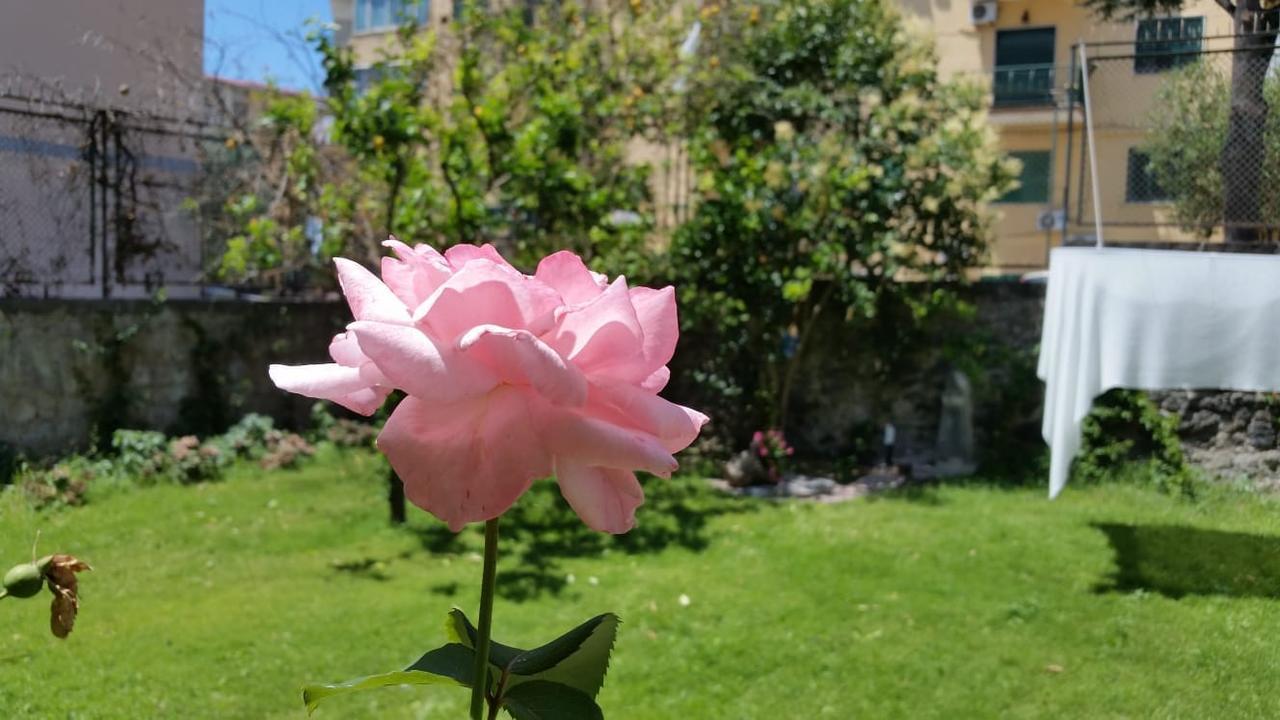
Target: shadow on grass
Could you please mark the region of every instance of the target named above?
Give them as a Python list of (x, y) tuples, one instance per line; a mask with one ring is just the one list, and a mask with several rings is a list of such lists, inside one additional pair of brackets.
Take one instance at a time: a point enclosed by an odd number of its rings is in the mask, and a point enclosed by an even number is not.
[(1280, 598), (1280, 537), (1274, 536), (1201, 529), (1177, 525), (1146, 525), (1095, 523), (1092, 525), (1105, 534), (1116, 555), (1116, 569), (1110, 577), (1094, 589), (1098, 592), (1107, 592), (1143, 590), (1175, 598), (1191, 595)]
[[(572, 558), (598, 557), (610, 553), (639, 554), (660, 552), (672, 546), (700, 552), (711, 544), (707, 523), (718, 515), (755, 510), (754, 504), (721, 494), (699, 479), (683, 478), (668, 481), (650, 478), (643, 481), (647, 502), (638, 510), (636, 527), (627, 534), (614, 536), (589, 529), (567, 504), (553, 481), (537, 482), (502, 518), (497, 594), (510, 601), (524, 601), (548, 594), (557, 595), (566, 590), (567, 580), (561, 561)], [(459, 554), (476, 549), (439, 523), (415, 529), (424, 550), (438, 554)]]

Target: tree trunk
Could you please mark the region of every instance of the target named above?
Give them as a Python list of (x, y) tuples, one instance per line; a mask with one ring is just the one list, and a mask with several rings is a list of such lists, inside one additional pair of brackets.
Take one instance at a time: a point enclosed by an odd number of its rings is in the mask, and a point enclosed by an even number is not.
[(1223, 219), (1227, 242), (1257, 242), (1263, 222), (1260, 210), (1262, 194), (1262, 171), (1265, 160), (1264, 129), (1269, 109), (1264, 96), (1264, 85), (1275, 44), (1276, 12), (1261, 15), (1250, 8), (1248, 0), (1240, 0), (1235, 10), (1234, 23), (1236, 34), (1232, 63), (1229, 125), (1220, 163), (1223, 185)]
[(388, 475), (389, 487), (388, 497), (390, 513), (390, 520), (392, 524), (404, 524), (406, 520), (406, 507), (405, 494), (403, 482), (392, 468)]

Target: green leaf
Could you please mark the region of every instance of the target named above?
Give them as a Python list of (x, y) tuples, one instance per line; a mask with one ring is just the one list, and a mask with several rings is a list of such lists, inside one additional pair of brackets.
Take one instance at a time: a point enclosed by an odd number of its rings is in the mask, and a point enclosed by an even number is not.
[[(446, 634), (449, 640), (474, 650), (478, 632), (461, 609), (455, 607), (451, 609), (446, 621)], [(490, 638), (489, 662), (501, 672), (517, 657), (527, 651), (499, 643)]]
[(602, 711), (592, 698), (575, 688), (558, 683), (545, 681), (532, 681), (514, 687), (507, 691), (503, 699), (503, 705), (516, 720), (604, 720)]
[(472, 664), (474, 660), (474, 651), (460, 644), (452, 643), (428, 652), (405, 670), (358, 678), (337, 684), (305, 686), (303, 690), (303, 700), (309, 714), (314, 712), (320, 701), (333, 696), (397, 685), (456, 685), (470, 688), (472, 679)]
[[(586, 628), (590, 628), (587, 637), (577, 643), (565, 642), (574, 648), (546, 669), (531, 675), (512, 673), (508, 686), (513, 687), (536, 681), (545, 681), (562, 684), (577, 689), (591, 698), (595, 698), (603, 684), (608, 668), (610, 654), (615, 641), (620, 620), (615, 614), (607, 613), (591, 620), (562, 637), (531, 652), (545, 652), (544, 657), (556, 657), (553, 647), (564, 647), (558, 643)], [(540, 662), (536, 664), (531, 661), (527, 667), (532, 668), (545, 664)]]
[(554, 667), (577, 651), (599, 625), (611, 616), (605, 614), (596, 616), (552, 641), (539, 647), (522, 653), (513, 659), (507, 667), (514, 674), (530, 676), (549, 670)]

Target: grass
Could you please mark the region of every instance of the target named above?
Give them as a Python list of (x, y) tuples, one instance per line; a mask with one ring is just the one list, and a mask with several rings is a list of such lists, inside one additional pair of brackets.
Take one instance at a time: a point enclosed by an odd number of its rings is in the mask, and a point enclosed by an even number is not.
[[(832, 506), (730, 502), (687, 480), (652, 484), (637, 533), (619, 542), (588, 533), (560, 509), (550, 486), (531, 493), (506, 525), (495, 633), (509, 644), (535, 644), (601, 611), (616, 610), (624, 621), (612, 669), (599, 700), (609, 718), (1279, 717), (1280, 537), (1274, 502), (1223, 491), (1191, 502), (1130, 486), (1071, 487), (1058, 501), (1047, 502), (1041, 489), (1006, 490), (972, 484)], [(480, 535), (473, 529), (456, 538), (416, 511), (407, 530), (385, 525), (381, 460), (367, 453), (327, 451), (305, 469), (266, 474), (240, 466), (226, 482), (190, 487), (160, 487), (100, 497), (85, 508), (35, 515), (12, 492), (0, 497), (0, 558), (5, 566), (26, 559), (37, 527), (42, 551), (72, 551), (96, 566), (81, 579), (83, 605), (77, 628), (67, 642), (48, 635), (48, 601), (0, 601), (0, 714), (8, 718), (300, 718), (299, 686), (399, 668), (441, 641), (443, 614), (454, 603), (473, 612), (477, 599)], [(316, 713), (319, 718), (461, 718), (467, 694), (459, 688), (388, 689), (334, 700)]]

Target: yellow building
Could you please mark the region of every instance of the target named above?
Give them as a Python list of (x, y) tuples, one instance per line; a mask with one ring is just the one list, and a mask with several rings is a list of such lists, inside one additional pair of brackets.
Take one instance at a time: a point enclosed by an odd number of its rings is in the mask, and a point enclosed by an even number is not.
[(1231, 19), (1213, 0), (1193, 0), (1177, 15), (1123, 22), (1103, 22), (1073, 0), (898, 0), (907, 16), (927, 26), (935, 39), (943, 75), (978, 77), (991, 87), (990, 122), (997, 128), (1002, 148), (1023, 162), (1021, 188), (997, 204), (997, 226), (987, 274), (1015, 273), (1044, 267), (1049, 248), (1066, 240), (1085, 241), (1095, 239), (1090, 170), (1085, 162), (1084, 111), (1080, 97), (1068, 98), (1078, 43), (1085, 42), (1090, 60), (1089, 89), (1096, 145), (1100, 206), (1106, 241), (1175, 241), (1196, 239), (1177, 228), (1148, 171), (1141, 149), (1157, 89), (1167, 71), (1195, 56), (1175, 54), (1230, 46)]

